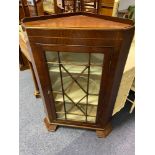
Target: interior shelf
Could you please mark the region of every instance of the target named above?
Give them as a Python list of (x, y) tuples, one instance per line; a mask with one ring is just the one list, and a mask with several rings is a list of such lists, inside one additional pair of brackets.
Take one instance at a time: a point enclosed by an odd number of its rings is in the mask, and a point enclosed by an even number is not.
[[(88, 65), (89, 59), (90, 61), (90, 65), (98, 66), (102, 67), (103, 62), (104, 58), (104, 55), (100, 53), (90, 53), (92, 54), (86, 53), (75, 53), (61, 52), (57, 53), (59, 52), (50, 51), (46, 51), (46, 59), (48, 64), (54, 64), (52, 65), (56, 64), (71, 65), (84, 66)], [(60, 58), (60, 63), (59, 61)], [(81, 56), (82, 54), (82, 58)]]
[[(66, 119), (69, 120), (75, 121), (86, 122), (86, 117), (84, 116), (70, 114), (66, 114)], [(95, 123), (96, 119), (96, 117), (92, 117), (88, 116), (87, 118), (87, 122), (90, 122)], [(57, 113), (57, 119), (61, 119), (60, 120), (64, 119), (65, 121), (65, 114), (63, 114)]]
[[(95, 117), (96, 116), (97, 106), (91, 105), (87, 105), (87, 107), (86, 109), (86, 105), (82, 104), (84, 105), (75, 104), (70, 102), (66, 102), (65, 100), (65, 109), (64, 108), (64, 103), (62, 102), (57, 102), (55, 103), (56, 107), (56, 112), (59, 113), (63, 113), (61, 114), (65, 113), (65, 111), (66, 109), (66, 113), (69, 114), (84, 116), (86, 116), (86, 115), (91, 117)], [(86, 112), (87, 109), (87, 113)]]
[[(78, 74), (82, 72), (86, 67), (87, 66), (83, 66), (69, 65), (64, 65), (65, 68), (71, 73)], [(90, 74), (93, 75), (101, 75), (102, 71), (101, 73), (102, 70), (102, 67), (96, 66), (90, 66)], [(52, 72), (60, 72), (59, 66), (50, 66), (49, 64), (49, 71)], [(86, 73), (86, 71), (82, 74), (88, 74), (88, 70)], [(62, 70), (62, 72), (67, 72), (64, 70)]]
[[(65, 119), (65, 117), (68, 119), (78, 121), (76, 120), (81, 121), (86, 121), (86, 118), (88, 122), (95, 122), (97, 111), (97, 106), (88, 106), (87, 109), (87, 115), (85, 114), (81, 111), (76, 106), (71, 103), (67, 103), (67, 101), (65, 105), (67, 110), (66, 109), (66, 113), (65, 114), (64, 107), (63, 103), (57, 102), (56, 104), (56, 108), (58, 112), (56, 112), (57, 115), (59, 119)], [(83, 107), (80, 107), (84, 109), (87, 107), (83, 105)]]
[[(81, 97), (82, 95), (78, 93), (77, 93), (79, 89), (76, 90), (76, 91), (68, 93), (67, 95), (76, 103), (80, 104), (84, 105), (82, 104), (86, 104), (87, 97), (86, 99), (85, 95), (82, 96), (84, 97), (81, 101), (79, 100), (83, 97)], [(98, 96), (94, 95), (88, 95), (88, 101), (89, 105), (93, 105), (97, 106), (98, 102)], [(63, 96), (64, 95), (60, 94), (53, 93), (55, 97), (55, 102), (63, 102)], [(66, 96), (65, 101), (70, 102), (71, 102)], [(79, 103), (77, 102), (79, 101), (81, 102)]]

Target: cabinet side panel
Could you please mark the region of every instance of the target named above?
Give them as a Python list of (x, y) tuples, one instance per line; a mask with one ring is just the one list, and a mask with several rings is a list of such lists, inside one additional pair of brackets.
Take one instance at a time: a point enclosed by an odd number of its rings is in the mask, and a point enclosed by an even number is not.
[(109, 122), (112, 116), (112, 114), (115, 102), (119, 88), (120, 83), (124, 68), (127, 58), (129, 51), (130, 46), (133, 38), (134, 32), (134, 28), (125, 32), (124, 33), (124, 40), (123, 40), (121, 48), (117, 50), (115, 49), (113, 57), (112, 55), (110, 70), (110, 75), (108, 80), (107, 81), (107, 92), (106, 96), (103, 100), (103, 101), (105, 104), (104, 103), (102, 108), (101, 106), (101, 111), (103, 114), (102, 116), (101, 114), (100, 121), (101, 125), (104, 126)]

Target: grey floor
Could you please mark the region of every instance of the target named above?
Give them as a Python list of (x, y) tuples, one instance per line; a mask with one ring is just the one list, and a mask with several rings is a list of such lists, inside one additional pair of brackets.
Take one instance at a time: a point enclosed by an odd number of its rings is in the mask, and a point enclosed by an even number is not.
[(112, 122), (113, 126), (113, 130), (109, 136), (105, 139), (97, 138), (94, 131), (64, 127), (59, 127), (57, 131), (53, 133), (47, 131), (43, 123), (43, 119), (45, 116), (43, 107), (41, 99), (37, 99), (33, 96), (33, 92), (34, 88), (32, 79), (31, 74), (29, 70), (25, 71), (19, 72), (20, 86), (19, 100), (20, 106), (20, 149), (20, 155), (135, 155), (135, 117), (134, 113), (130, 115), (128, 112), (129, 108), (128, 104), (121, 112), (114, 117)]

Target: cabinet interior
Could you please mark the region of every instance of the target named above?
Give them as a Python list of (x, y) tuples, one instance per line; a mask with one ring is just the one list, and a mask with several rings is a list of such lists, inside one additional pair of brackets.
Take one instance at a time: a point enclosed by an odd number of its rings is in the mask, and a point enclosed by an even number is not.
[(45, 51), (46, 61), (48, 68), (50, 79), (51, 81), (52, 91), (54, 99), (57, 119), (68, 120), (95, 123), (96, 121), (97, 109), (99, 96), (101, 79), (102, 73), (104, 69), (103, 63), (104, 59), (104, 54), (98, 53), (81, 53), (61, 52), (49, 51)]

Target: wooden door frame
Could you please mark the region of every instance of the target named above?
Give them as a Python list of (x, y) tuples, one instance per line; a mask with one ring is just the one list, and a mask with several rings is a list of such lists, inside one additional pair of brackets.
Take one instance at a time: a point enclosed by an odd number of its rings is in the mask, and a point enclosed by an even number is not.
[[(102, 87), (105, 87), (106, 85), (105, 80), (106, 82), (106, 77), (108, 77), (109, 71), (110, 60), (112, 52), (111, 47), (101, 47), (87, 46), (83, 46), (77, 45), (79, 46), (67, 45), (58, 45), (60, 44), (54, 45), (50, 44), (34, 43), (33, 46), (35, 49), (35, 54), (36, 52), (39, 58), (40, 56), (40, 61), (38, 62), (34, 57), (35, 64), (37, 67), (41, 63), (43, 67), (37, 69), (37, 74), (39, 81), (40, 88), (39, 88), (43, 94), (42, 96), (45, 96), (44, 101), (45, 109), (48, 109), (46, 113), (51, 123), (62, 124), (85, 127), (85, 128), (89, 126), (90, 127), (95, 129), (97, 128), (101, 129), (100, 123), (101, 125), (100, 119), (98, 119), (102, 116), (98, 116), (98, 112), (100, 111), (100, 108), (99, 107), (103, 106), (104, 102), (103, 103), (101, 99), (100, 100), (99, 104), (98, 102), (97, 117), (96, 123), (76, 122), (77, 121), (64, 120), (60, 120), (56, 119), (56, 113), (54, 100), (53, 95), (52, 93), (49, 96), (48, 91), (52, 92), (52, 87), (51, 84), (50, 77), (48, 71), (48, 67), (46, 63), (45, 55), (45, 51), (53, 51), (66, 52), (66, 49), (68, 53), (78, 52), (83, 53), (83, 52), (87, 53), (91, 52), (92, 53), (103, 53), (104, 55), (104, 62), (103, 67), (104, 65), (104, 70), (102, 71), (101, 82), (101, 86), (100, 86), (102, 91), (99, 92), (99, 98), (104, 98), (103, 97), (103, 95), (106, 90)], [(53, 108), (52, 109), (52, 112), (49, 112), (49, 107)], [(39, 77), (42, 75), (45, 75), (41, 78)], [(100, 112), (100, 114), (103, 114), (103, 112)], [(48, 89), (45, 88), (48, 87)], [(43, 78), (45, 77), (46, 79)]]

